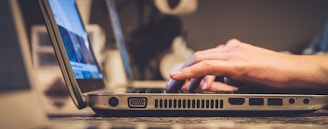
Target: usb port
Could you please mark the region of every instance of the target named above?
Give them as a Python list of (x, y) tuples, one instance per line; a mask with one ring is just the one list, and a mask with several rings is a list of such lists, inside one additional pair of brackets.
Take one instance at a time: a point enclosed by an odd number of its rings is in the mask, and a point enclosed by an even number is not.
[(283, 100), (280, 98), (268, 98), (268, 105), (277, 106), (282, 106), (283, 104)]
[(262, 98), (249, 98), (249, 105), (264, 105), (264, 99)]

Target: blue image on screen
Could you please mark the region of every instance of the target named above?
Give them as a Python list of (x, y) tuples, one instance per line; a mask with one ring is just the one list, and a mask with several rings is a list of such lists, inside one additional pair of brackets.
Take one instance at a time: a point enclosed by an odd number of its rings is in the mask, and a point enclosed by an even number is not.
[(76, 7), (74, 0), (50, 0), (50, 5), (61, 36), (66, 50), (67, 55), (69, 59), (76, 79), (93, 79), (102, 78), (102, 74), (100, 70), (92, 53), (90, 45), (88, 38), (87, 32), (84, 27)]

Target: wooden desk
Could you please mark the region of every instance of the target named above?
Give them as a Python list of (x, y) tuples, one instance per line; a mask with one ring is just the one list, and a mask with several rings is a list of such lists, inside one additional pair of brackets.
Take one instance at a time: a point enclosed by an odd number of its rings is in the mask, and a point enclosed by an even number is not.
[(183, 129), (187, 128), (216, 129), (276, 129), (306, 129), (310, 128), (321, 129), (328, 129), (328, 110), (321, 110), (314, 113), (303, 116), (293, 117), (138, 117), (128, 118), (106, 117), (90, 117), (86, 116), (62, 117), (51, 117), (49, 124), (50, 128), (59, 129), (65, 128), (92, 129), (112, 129), (110, 128), (121, 129), (125, 128), (132, 129), (151, 129), (155, 128), (166, 129)]

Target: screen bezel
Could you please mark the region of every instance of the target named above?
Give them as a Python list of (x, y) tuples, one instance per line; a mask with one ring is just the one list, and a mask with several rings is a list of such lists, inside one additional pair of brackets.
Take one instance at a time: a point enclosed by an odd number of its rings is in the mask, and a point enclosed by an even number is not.
[[(83, 95), (83, 93), (84, 93), (101, 89), (105, 89), (105, 86), (103, 78), (97, 79), (76, 79), (69, 60), (67, 54), (65, 47), (56, 22), (52, 11), (51, 8), (49, 0), (39, 0), (39, 2), (42, 12), (48, 31), (50, 37), (54, 48), (55, 53), (64, 78), (65, 82), (73, 101), (77, 108), (81, 109), (87, 106), (86, 101), (86, 100)], [(84, 30), (86, 30), (82, 21), (82, 20), (78, 10), (77, 12), (78, 12), (78, 16)], [(78, 9), (77, 5), (75, 1), (75, 8), (77, 11)], [(92, 48), (91, 50), (93, 58), (95, 58)], [(99, 71), (101, 71), (98, 63), (96, 62)], [(88, 38), (89, 43), (90, 43), (89, 36)], [(92, 47), (91, 43), (90, 46)]]

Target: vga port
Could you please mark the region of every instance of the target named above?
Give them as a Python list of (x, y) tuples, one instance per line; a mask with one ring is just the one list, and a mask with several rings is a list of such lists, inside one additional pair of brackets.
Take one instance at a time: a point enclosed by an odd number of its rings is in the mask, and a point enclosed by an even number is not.
[(143, 97), (129, 97), (128, 100), (128, 104), (129, 108), (146, 108), (147, 104), (147, 98)]

